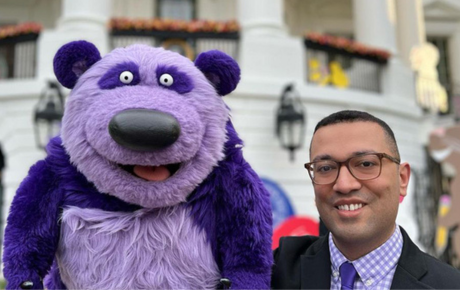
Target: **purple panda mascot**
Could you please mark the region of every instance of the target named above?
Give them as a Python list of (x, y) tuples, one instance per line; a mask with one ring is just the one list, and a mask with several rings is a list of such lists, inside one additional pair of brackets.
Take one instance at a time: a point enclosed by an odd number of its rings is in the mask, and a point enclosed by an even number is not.
[(59, 82), (72, 90), (67, 102), (60, 135), (51, 140), (47, 147), (47, 157), (34, 165), (18, 190), (11, 206), (5, 232), (4, 271), (8, 289), (88, 289), (269, 289), (272, 262), (271, 243), (271, 210), (269, 196), (258, 176), (244, 159), (241, 151), (242, 143), (231, 123), (228, 109), (221, 97), (233, 91), (239, 82), (240, 69), (232, 58), (219, 51), (201, 53), (194, 62), (174, 52), (142, 45), (117, 48), (102, 58), (94, 45), (85, 41), (75, 41), (61, 47), (54, 58), (54, 70)]

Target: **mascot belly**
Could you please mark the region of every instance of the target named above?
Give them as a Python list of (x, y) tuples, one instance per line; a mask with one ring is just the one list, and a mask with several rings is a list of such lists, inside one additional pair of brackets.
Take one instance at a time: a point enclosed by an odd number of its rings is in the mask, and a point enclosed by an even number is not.
[[(122, 288), (135, 289), (147, 289), (154, 285), (160, 289), (211, 289), (217, 286), (220, 277), (218, 268), (214, 260), (210, 246), (206, 241), (205, 235), (191, 222), (187, 208), (180, 206), (166, 209), (145, 211), (141, 209), (132, 213), (102, 211), (98, 209), (81, 209), (73, 207), (64, 211), (61, 226), (60, 244), (56, 256), (62, 280), (69, 289), (118, 289)], [(90, 265), (87, 261), (93, 261)]]

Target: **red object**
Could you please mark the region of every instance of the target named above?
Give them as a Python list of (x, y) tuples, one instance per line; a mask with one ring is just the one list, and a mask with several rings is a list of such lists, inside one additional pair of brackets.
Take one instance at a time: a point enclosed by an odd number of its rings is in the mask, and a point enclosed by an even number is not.
[(310, 235), (319, 236), (319, 223), (317, 220), (307, 217), (291, 216), (281, 223), (274, 231), (272, 242), (272, 249), (276, 249), (279, 244), (279, 239), (284, 236), (295, 236)]

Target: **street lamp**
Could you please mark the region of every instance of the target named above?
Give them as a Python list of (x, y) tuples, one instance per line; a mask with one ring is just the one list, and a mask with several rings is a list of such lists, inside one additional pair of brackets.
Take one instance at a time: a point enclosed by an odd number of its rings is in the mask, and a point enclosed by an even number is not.
[(280, 105), (277, 110), (276, 129), (276, 134), (280, 141), (283, 148), (290, 151), (290, 160), (294, 162), (294, 151), (302, 147), (305, 134), (305, 127), (306, 125), (304, 108), (298, 94), (294, 89), (294, 84), (288, 84), (284, 89), (280, 99)]
[(34, 127), (36, 142), (39, 149), (44, 149), (50, 139), (59, 133), (61, 121), (64, 110), (64, 97), (58, 84), (54, 81), (48, 81), (47, 85), (41, 94), (38, 103), (35, 107), (34, 114)]

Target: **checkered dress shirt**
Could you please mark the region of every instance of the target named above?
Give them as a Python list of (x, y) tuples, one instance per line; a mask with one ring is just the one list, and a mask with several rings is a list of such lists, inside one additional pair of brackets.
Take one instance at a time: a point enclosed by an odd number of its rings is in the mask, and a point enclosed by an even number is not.
[(339, 271), (341, 265), (347, 261), (353, 264), (358, 273), (359, 277), (355, 282), (353, 290), (360, 290), (364, 289), (369, 290), (385, 290), (390, 289), (398, 261), (402, 251), (403, 241), (399, 226), (396, 225), (396, 228), (393, 234), (383, 245), (364, 256), (354, 261), (348, 261), (335, 245), (332, 238), (332, 233), (329, 234), (329, 248), (331, 256), (331, 266), (332, 270), (331, 279), (331, 289), (341, 290), (341, 281)]

